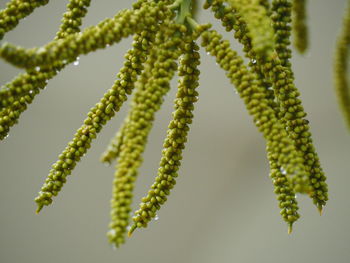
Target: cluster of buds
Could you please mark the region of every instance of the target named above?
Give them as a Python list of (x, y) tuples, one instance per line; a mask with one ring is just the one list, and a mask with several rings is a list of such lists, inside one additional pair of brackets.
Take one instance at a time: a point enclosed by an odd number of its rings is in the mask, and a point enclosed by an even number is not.
[[(111, 221), (108, 233), (109, 241), (116, 246), (123, 245), (127, 231), (130, 236), (136, 229), (146, 227), (166, 201), (177, 180), (184, 150), (193, 117), (194, 106), (198, 96), (200, 58), (198, 40), (207, 53), (214, 57), (218, 65), (222, 68), (242, 99), (257, 128), (266, 141), (267, 156), (270, 166), (270, 175), (283, 220), (287, 222), (289, 233), (299, 216), (296, 193), (308, 194), (321, 212), (328, 199), (328, 187), (311, 136), (308, 120), (300, 99), (300, 94), (295, 85), (291, 62), (290, 36), (294, 31), (295, 46), (302, 53), (308, 48), (305, 0), (230, 0), (206, 0), (204, 5), (240, 43), (249, 62), (245, 65), (244, 59), (231, 49), (229, 40), (225, 40), (216, 30), (210, 30), (211, 25), (197, 23), (195, 19), (196, 0), (138, 0), (131, 9), (121, 10), (114, 16), (81, 31), (80, 27), (91, 0), (70, 0), (55, 38), (45, 46), (28, 49), (4, 42), (0, 47), (0, 58), (26, 71), (0, 88), (0, 140), (6, 138), (12, 126), (16, 124), (21, 114), (53, 77), (57, 75), (66, 65), (73, 63), (82, 55), (111, 46), (130, 36), (134, 39), (131, 49), (126, 53), (124, 64), (117, 75), (116, 81), (95, 106), (91, 108), (81, 126), (53, 165), (45, 182), (35, 200), (39, 211), (53, 202), (77, 164), (86, 153), (102, 128), (115, 116), (129, 95), (133, 94), (130, 110), (121, 127), (101, 157), (101, 161), (109, 164), (116, 162), (111, 204)], [(163, 146), (158, 174), (131, 221), (130, 217), (134, 186), (143, 159), (143, 155), (156, 114), (170, 89), (170, 82), (177, 71), (180, 78), (172, 116)], [(346, 75), (346, 57), (350, 40), (348, 11), (345, 21), (345, 29), (339, 40), (336, 65), (336, 80), (341, 103), (350, 123), (350, 99)], [(0, 39), (36, 8), (47, 4), (49, 0), (11, 0), (0, 13)]]

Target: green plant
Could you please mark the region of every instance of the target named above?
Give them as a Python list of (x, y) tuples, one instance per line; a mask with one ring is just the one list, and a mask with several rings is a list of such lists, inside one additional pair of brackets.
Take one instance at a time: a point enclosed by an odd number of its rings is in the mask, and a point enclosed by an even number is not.
[[(89, 112), (83, 123), (53, 166), (35, 201), (38, 206), (37, 212), (51, 203), (66, 182), (68, 176), (90, 147), (92, 142), (103, 127), (118, 111), (129, 95), (134, 94), (127, 118), (101, 158), (102, 162), (111, 163), (117, 161), (111, 205), (111, 221), (108, 236), (110, 242), (118, 246), (124, 242), (129, 224), (134, 185), (155, 115), (162, 105), (163, 99), (170, 89), (170, 81), (177, 71), (180, 77), (173, 115), (163, 147), (158, 176), (136, 212), (129, 230), (130, 236), (136, 228), (146, 227), (166, 200), (176, 182), (189, 129), (193, 116), (192, 112), (198, 97), (197, 91), (200, 59), (197, 42), (200, 37), (202, 47), (215, 58), (243, 100), (258, 129), (266, 140), (268, 158), (270, 165), (270, 173), (283, 219), (288, 223), (288, 231), (292, 232), (292, 226), (299, 217), (296, 193), (308, 194), (321, 213), (328, 199), (328, 191), (325, 177), (312, 141), (307, 119), (296, 87), (290, 61), (291, 55), (290, 44), (291, 22), (295, 33), (295, 45), (301, 53), (307, 49), (307, 32), (305, 22), (305, 1), (273, 0), (271, 4), (266, 0), (206, 0), (204, 8), (209, 9), (222, 24), (242, 45), (249, 62), (246, 66), (243, 59), (230, 46), (216, 30), (210, 30), (211, 25), (200, 25), (195, 21), (196, 1), (188, 0), (138, 0), (131, 9), (119, 11), (116, 15), (80, 32), (81, 21), (86, 14), (91, 0), (71, 0), (63, 17), (61, 26), (54, 40), (39, 48), (26, 49), (7, 43), (0, 46), (0, 57), (15, 66), (25, 68), (26, 72), (0, 88), (0, 139), (4, 139), (12, 126), (16, 124), (21, 114), (52, 78), (67, 65), (76, 61), (77, 57), (114, 44), (129, 36), (134, 35), (133, 47), (126, 53), (124, 65), (119, 72), (115, 83)], [(45, 4), (49, 1), (13, 0), (0, 13), (0, 39), (36, 8)], [(348, 42), (346, 26), (339, 44), (337, 77), (343, 105), (349, 105), (349, 101), (344, 66)]]

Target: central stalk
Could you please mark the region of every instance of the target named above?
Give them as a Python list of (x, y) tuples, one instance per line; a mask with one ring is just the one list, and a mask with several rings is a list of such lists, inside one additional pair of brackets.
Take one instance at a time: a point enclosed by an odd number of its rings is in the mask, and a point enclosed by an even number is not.
[(192, 1), (196, 1), (194, 0), (181, 0), (179, 6), (179, 10), (178, 15), (176, 19), (176, 22), (180, 24), (185, 24), (186, 18), (187, 17), (192, 17), (192, 11), (191, 13), (192, 5)]

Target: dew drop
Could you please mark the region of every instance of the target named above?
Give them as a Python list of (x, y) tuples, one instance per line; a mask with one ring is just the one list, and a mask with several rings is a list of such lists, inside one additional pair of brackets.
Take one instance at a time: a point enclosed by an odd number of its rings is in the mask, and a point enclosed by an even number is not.
[(280, 171), (283, 175), (286, 175), (287, 174), (286, 170), (282, 167), (281, 166)]
[(114, 229), (110, 229), (107, 234), (109, 236), (115, 236), (116, 234), (116, 230)]
[(159, 220), (159, 216), (157, 214), (154, 219), (155, 221)]
[(75, 66), (78, 66), (79, 64), (79, 59), (81, 58), (77, 57), (76, 59), (77, 60), (73, 62), (74, 67)]
[(35, 91), (31, 90), (30, 89), (29, 94), (33, 94), (33, 92)]

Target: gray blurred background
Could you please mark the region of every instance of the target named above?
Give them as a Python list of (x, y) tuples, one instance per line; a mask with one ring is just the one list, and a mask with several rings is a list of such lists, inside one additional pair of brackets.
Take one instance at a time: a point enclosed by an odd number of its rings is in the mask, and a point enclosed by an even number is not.
[[(231, 262), (244, 263), (307, 262), (311, 263), (350, 262), (350, 210), (349, 199), (350, 135), (341, 116), (333, 88), (332, 75), (332, 58), (346, 0), (309, 0), (309, 24), (312, 47), (304, 57), (294, 53), (293, 64), (296, 80), (310, 123), (314, 141), (329, 183), (330, 199), (321, 218), (307, 196), (298, 196), (301, 218), (295, 225), (293, 234), (287, 235), (287, 225), (281, 219), (270, 179), (263, 138), (256, 129), (242, 102), (214, 60), (202, 51), (200, 98), (195, 110), (195, 118), (191, 130), (177, 184), (165, 206), (159, 212), (159, 220), (152, 222), (147, 229), (137, 230), (124, 246), (114, 251), (108, 243), (105, 234), (108, 229), (113, 167), (107, 167), (99, 162), (99, 157), (126, 115), (128, 104), (103, 130), (87, 155), (76, 168), (52, 206), (44, 208), (40, 215), (36, 215), (33, 200), (45, 179), (51, 165), (82, 123), (88, 111), (112, 84), (123, 61), (123, 55), (130, 46), (131, 39), (126, 39), (119, 44), (80, 58), (79, 66), (69, 66), (53, 79), (22, 116), (19, 124), (12, 128), (10, 135), (0, 146), (0, 262), (9, 263), (68, 262), (131, 262), (155, 263), (162, 262)], [(67, 1), (55, 1), (37, 10), (4, 39), (28, 47), (43, 45), (54, 37)], [(162, 143), (171, 114), (176, 85), (176, 80), (163, 108), (159, 113), (150, 137), (135, 194), (135, 209), (154, 179), (160, 158)], [(104, 1), (93, 1), (83, 27), (93, 25), (121, 9), (130, 7), (132, 1)], [(9, 81), (20, 71), (0, 61), (1, 84)], [(218, 26), (208, 11), (202, 11), (199, 17), (200, 22), (212, 21)], [(236, 42), (231, 41), (237, 50), (242, 49)], [(0, 8), (4, 7), (6, 1), (0, 0)]]

